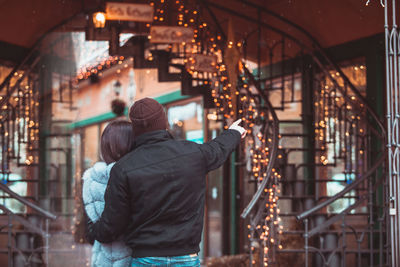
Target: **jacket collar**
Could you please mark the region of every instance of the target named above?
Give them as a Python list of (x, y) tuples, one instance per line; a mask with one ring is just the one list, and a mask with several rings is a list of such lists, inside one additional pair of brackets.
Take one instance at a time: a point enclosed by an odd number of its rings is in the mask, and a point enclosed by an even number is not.
[(166, 130), (156, 130), (158, 131), (154, 131), (146, 133), (145, 133), (137, 137), (135, 141), (135, 148), (143, 145), (156, 143), (169, 140), (169, 139), (173, 139), (172, 135)]

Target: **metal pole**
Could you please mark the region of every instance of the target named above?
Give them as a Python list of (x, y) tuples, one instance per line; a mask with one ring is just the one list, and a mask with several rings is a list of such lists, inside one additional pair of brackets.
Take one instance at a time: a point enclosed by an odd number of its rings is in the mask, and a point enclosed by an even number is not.
[(49, 220), (50, 219), (46, 218), (45, 223), (45, 249), (45, 262), (46, 266), (48, 266), (49, 260), (49, 236), (50, 238), (49, 229)]
[[(391, 44), (393, 44), (392, 50), (393, 64), (393, 68), (390, 73), (392, 76), (392, 84), (395, 95), (393, 99), (394, 99), (395, 103), (395, 114), (396, 122), (399, 123), (399, 116), (400, 118), (398, 96), (399, 96), (398, 77), (397, 78), (398, 72), (398, 36), (396, 18), (396, 1), (394, 0), (392, 2), (392, 25), (391, 40)], [(399, 175), (398, 171), (400, 167), (400, 160), (396, 156), (396, 168), (397, 172), (393, 172), (395, 175), (393, 196), (395, 197), (395, 204), (396, 212), (394, 225), (395, 233), (392, 233), (392, 237), (395, 237), (395, 247), (391, 249), (394, 254), (395, 252), (395, 266), (399, 266), (399, 256), (400, 242), (398, 234), (399, 232), (399, 224), (398, 215), (400, 211), (399, 208), (399, 198), (398, 193), (400, 192), (400, 188)], [(399, 131), (396, 126), (395, 138), (396, 146), (396, 152), (399, 152), (399, 148), (398, 144), (400, 143)]]
[(368, 200), (369, 218), (369, 246), (370, 266), (373, 266), (373, 262), (374, 244), (374, 220), (373, 215), (374, 217), (373, 210), (373, 194), (372, 179), (372, 175), (368, 181), (368, 191), (369, 197), (368, 195)]
[(342, 222), (341, 226), (342, 230), (342, 262), (341, 266), (344, 267), (346, 266), (346, 245), (347, 247), (346, 238), (346, 229), (345, 214), (343, 214), (342, 218)]
[[(398, 161), (392, 151), (392, 144), (395, 150), (397, 150), (398, 132), (395, 127), (398, 121), (398, 112), (394, 112), (398, 109), (397, 97), (397, 92), (393, 92), (395, 85), (393, 83), (393, 63), (396, 59), (393, 50), (392, 33), (396, 30), (395, 21), (395, 17), (391, 18), (393, 19), (392, 32), (389, 31), (389, 26), (388, 19), (389, 21), (388, 1), (385, 0), (384, 4), (385, 22), (384, 29), (385, 27), (385, 45), (386, 67), (386, 78), (387, 116), (387, 137), (388, 159), (388, 174), (389, 190), (388, 194), (389, 202), (390, 233), (391, 249), (391, 266), (397, 266), (398, 256), (397, 246), (398, 242), (397, 229), (397, 221), (398, 215), (397, 200), (395, 186), (395, 181), (397, 177), (397, 173), (393, 172), (393, 168), (397, 166)], [(392, 7), (394, 12), (395, 0), (392, 0)], [(393, 126), (393, 132), (391, 131)]]
[(305, 232), (304, 236), (305, 240), (305, 267), (308, 267), (308, 218), (307, 218), (305, 219), (304, 220), (305, 228)]
[(249, 263), (249, 267), (253, 267), (254, 254), (253, 247), (254, 233), (254, 229), (252, 225), (251, 224), (253, 217), (252, 213), (250, 216), (249, 224), (250, 228), (250, 235), (249, 242), (250, 248)]
[(357, 238), (357, 251), (358, 249), (357, 254), (357, 266), (360, 267), (361, 267), (361, 241), (362, 243), (361, 237), (359, 238)]
[(9, 214), (8, 217), (8, 265), (9, 267), (13, 267), (13, 258), (12, 241), (12, 221), (11, 214)]

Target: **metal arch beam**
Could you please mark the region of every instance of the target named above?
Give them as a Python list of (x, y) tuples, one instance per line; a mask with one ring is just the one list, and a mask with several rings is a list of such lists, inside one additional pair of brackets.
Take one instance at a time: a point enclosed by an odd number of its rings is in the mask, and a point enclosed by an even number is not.
[(268, 14), (282, 21), (295, 28), (301, 32), (309, 38), (317, 47), (322, 48), (321, 46), (315, 37), (301, 26), (295, 23), (276, 13), (264, 7), (249, 1), (243, 0), (235, 0), (233, 1), (239, 2), (254, 8), (258, 10)]
[[(266, 23), (262, 22), (255, 18), (250, 17), (242, 14), (236, 11), (220, 5), (204, 0), (201, 2), (207, 5), (212, 6), (223, 11), (239, 17), (257, 24), (270, 29), (284, 36), (293, 41), (301, 47), (310, 53), (316, 63), (325, 71), (324, 66), (315, 54), (313, 50), (308, 47), (300, 41), (291, 35), (284, 32)], [(243, 211), (241, 215), (242, 218), (246, 218), (250, 212), (254, 207), (258, 200), (261, 196), (263, 191), (269, 180), (265, 178), (257, 191), (248, 205)], [(250, 81), (255, 85), (257, 89), (266, 101), (266, 105), (270, 105), (269, 109), (272, 110), (274, 109), (263, 92), (257, 85), (258, 83), (249, 70), (246, 67), (245, 70), (246, 74), (250, 77)], [(385, 132), (383, 127), (374, 112), (369, 107), (359, 92), (354, 88), (354, 90), (359, 97), (360, 97), (362, 102), (365, 102), (365, 106), (367, 107), (378, 124), (380, 124), (383, 133)], [(275, 122), (275, 121), (279, 121), (275, 113), (272, 113), (274, 121), (274, 132), (274, 137), (279, 135), (279, 131), (278, 127)], [(273, 148), (270, 155), (274, 155), (276, 153), (278, 140), (273, 140)], [(266, 173), (270, 173), (275, 159), (276, 158), (272, 157)], [(222, 29), (215, 15), (212, 17), (218, 28)], [(340, 70), (332, 61), (328, 61), (339, 71)], [(338, 86), (336, 80), (333, 79), (334, 85), (335, 83), (340, 90), (340, 86)], [(346, 80), (347, 78), (342, 72), (342, 75)], [(351, 83), (349, 82), (350, 86), (353, 87)], [(330, 75), (327, 76), (332, 79)], [(322, 49), (321, 51), (324, 56)], [(211, 10), (209, 11), (213, 14)]]
[(294, 42), (301, 47), (305, 49), (310, 50), (308, 47), (293, 36), (283, 31), (264, 22), (259, 21), (257, 18), (254, 18), (243, 14), (238, 11), (229, 8), (213, 2), (206, 0), (201, 0), (204, 4), (215, 8), (243, 19), (259, 25), (265, 28), (267, 28), (286, 37)]
[[(351, 90), (357, 97), (370, 113), (374, 120), (377, 124), (381, 131), (380, 137), (385, 140), (386, 136), (386, 129), (385, 127), (374, 111), (370, 106), (365, 99), (344, 74), (337, 64), (328, 56), (321, 46), (311, 34), (301, 27), (271, 11), (252, 3), (251, 4), (254, 7), (279, 19), (295, 28), (308, 37), (312, 43), (314, 47), (310, 48), (302, 42), (293, 36), (279, 29), (257, 19), (243, 14), (237, 11), (213, 2), (207, 0), (203, 0), (204, 3), (210, 6), (243, 19), (259, 25), (263, 27), (267, 28), (280, 34), (291, 40), (302, 48), (306, 51), (311, 55), (313, 59), (337, 87), (341, 90), (341, 86), (338, 86), (337, 81), (330, 76), (321, 60), (317, 57), (317, 53), (329, 64), (335, 69), (349, 86)], [(235, 0), (246, 4), (250, 4), (249, 3), (242, 0)], [(352, 104), (353, 101), (348, 101)]]
[[(250, 5), (279, 19), (295, 28), (305, 35), (313, 43), (311, 48), (293, 36), (279, 29), (261, 21), (257, 18), (247, 16), (227, 7), (205, 0), (201, 2), (205, 4), (207, 9), (218, 28), (222, 32), (222, 28), (215, 15), (210, 8), (210, 6), (256, 24), (269, 29), (278, 33), (294, 42), (310, 54), (313, 59), (325, 74), (328, 74), (328, 76), (339, 90), (342, 90), (335, 79), (330, 76), (324, 65), (318, 57), (317, 54), (318, 52), (327, 63), (335, 68), (341, 75), (344, 80), (349, 86), (351, 90), (364, 105), (374, 119), (381, 131), (377, 134), (383, 139), (385, 139), (386, 130), (379, 118), (368, 104), (363, 96), (358, 91), (341, 70), (336, 63), (331, 60), (314, 37), (302, 28), (288, 20), (281, 17), (273, 12), (252, 3)], [(261, 196), (264, 188), (270, 179), (265, 179), (262, 183), (250, 202), (241, 215), (242, 218), (246, 218)], [(248, 69), (245, 69), (246, 74), (250, 76), (252, 82), (258, 90), (257, 82)], [(358, 109), (355, 103), (346, 96), (346, 99), (354, 106)], [(273, 162), (270, 162), (267, 173), (269, 173), (269, 168), (272, 168)], [(278, 126), (274, 125), (274, 132), (279, 132), (279, 129), (275, 129)], [(375, 170), (375, 164), (371, 169), (371, 171)], [(271, 155), (274, 155), (274, 150), (272, 150)], [(243, 0), (234, 0), (236, 1), (243, 2)], [(273, 140), (275, 146), (277, 141)], [(261, 96), (263, 93), (261, 89)], [(247, 1), (245, 4), (249, 4)]]

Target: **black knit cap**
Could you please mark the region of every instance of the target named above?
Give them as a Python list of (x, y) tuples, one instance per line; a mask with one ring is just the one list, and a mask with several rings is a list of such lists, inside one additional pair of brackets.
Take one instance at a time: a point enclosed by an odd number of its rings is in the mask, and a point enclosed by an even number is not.
[(167, 120), (165, 112), (163, 106), (155, 100), (150, 98), (144, 98), (135, 102), (130, 109), (129, 116), (133, 126), (133, 132), (136, 137), (140, 135), (148, 132), (167, 129)]

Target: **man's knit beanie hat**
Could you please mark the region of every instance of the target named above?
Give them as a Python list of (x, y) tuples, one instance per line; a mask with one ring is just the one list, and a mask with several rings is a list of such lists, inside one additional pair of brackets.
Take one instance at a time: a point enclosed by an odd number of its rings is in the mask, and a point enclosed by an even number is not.
[(129, 116), (132, 123), (134, 135), (137, 137), (138, 136), (145, 133), (158, 130), (163, 130), (167, 129), (167, 119), (164, 110), (163, 106), (155, 100), (150, 98), (144, 98), (135, 102), (130, 109)]

